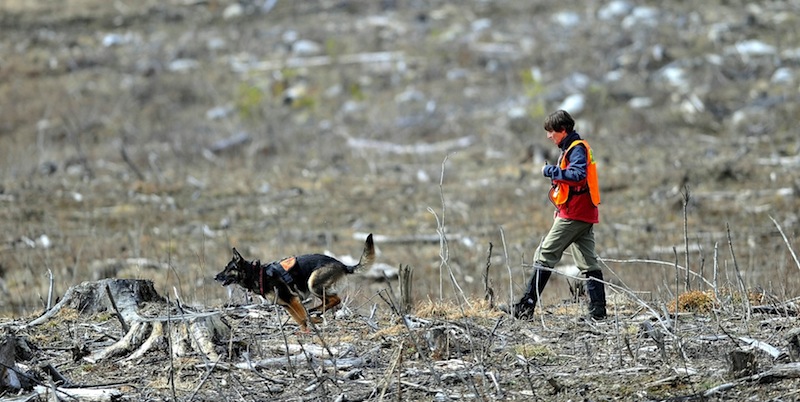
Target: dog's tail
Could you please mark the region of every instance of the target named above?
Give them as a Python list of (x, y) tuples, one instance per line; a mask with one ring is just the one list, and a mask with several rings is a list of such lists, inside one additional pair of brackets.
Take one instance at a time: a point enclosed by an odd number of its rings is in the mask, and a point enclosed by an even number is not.
[(346, 266), (346, 271), (349, 275), (360, 269), (368, 269), (372, 266), (375, 261), (375, 252), (372, 234), (369, 234), (366, 239), (364, 249), (362, 254), (357, 265), (351, 266)]

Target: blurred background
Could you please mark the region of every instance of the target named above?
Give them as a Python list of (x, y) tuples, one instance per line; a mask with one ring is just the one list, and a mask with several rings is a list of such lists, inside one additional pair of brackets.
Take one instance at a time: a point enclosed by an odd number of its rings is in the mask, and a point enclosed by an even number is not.
[[(798, 296), (800, 269), (796, 260), (800, 181), (797, 118), (800, 108), (800, 1), (747, 2), (571, 1), (379, 1), (75, 0), (41, 1), (0, 0), (0, 283), (0, 311), (5, 316), (33, 314), (77, 283), (108, 277), (152, 278), (161, 293), (203, 306), (222, 305), (230, 295), (213, 280), (236, 248), (247, 258), (268, 261), (301, 253), (326, 252), (349, 262), (359, 258), (366, 233), (376, 234), (379, 270), (349, 279), (340, 285), (352, 308), (377, 303), (376, 292), (397, 284), (392, 273), (405, 264), (414, 268), (414, 296), (417, 301), (484, 297), (484, 270), (500, 302), (519, 295), (526, 285), (535, 248), (552, 223), (553, 209), (545, 195), (550, 184), (539, 174), (542, 163), (558, 158), (541, 125), (545, 115), (564, 108), (577, 118), (577, 131), (590, 141), (598, 163), (603, 199), (596, 234), (598, 254), (605, 260), (608, 279), (652, 299), (670, 298), (686, 285), (676, 286), (676, 263), (723, 287), (737, 287), (736, 267), (747, 285), (784, 298)], [(550, 284), (544, 298), (556, 301), (568, 296), (566, 283)], [(694, 280), (692, 288), (709, 286)]]

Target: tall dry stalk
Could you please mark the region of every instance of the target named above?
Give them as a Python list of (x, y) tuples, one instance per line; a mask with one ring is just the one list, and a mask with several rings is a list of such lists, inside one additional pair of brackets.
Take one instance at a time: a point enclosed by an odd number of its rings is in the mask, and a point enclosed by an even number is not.
[(446, 236), (444, 227), (446, 214), (446, 204), (443, 193), (443, 183), (446, 163), (449, 155), (446, 155), (441, 165), (441, 170), (439, 184), (440, 201), (442, 210), (442, 216), (440, 221), (434, 210), (430, 207), (426, 209), (432, 214), (433, 214), (437, 222), (437, 229), (440, 239), (440, 254), (439, 277), (439, 300), (442, 301), (444, 296), (443, 293), (443, 271), (449, 257), (447, 246)]
[(746, 285), (744, 281), (737, 262), (732, 242), (732, 238), (729, 226), (730, 225), (726, 223), (727, 238), (734, 267), (740, 287), (741, 295), (744, 304), (746, 309), (746, 320), (750, 322), (751, 316), (751, 307), (749, 299), (747, 292)]
[(776, 220), (771, 216), (769, 216), (769, 217), (775, 225), (782, 237), (789, 250), (798, 269), (800, 269), (800, 261), (797, 256), (795, 252), (792, 248), (784, 232)]
[[(688, 204), (690, 199), (690, 195), (689, 190), (687, 185), (684, 185), (684, 192), (682, 192), (683, 208), (683, 226), (684, 238), (685, 260), (686, 271), (685, 280), (684, 291), (688, 292), (691, 288), (690, 277), (689, 273), (690, 269), (689, 262), (689, 251), (688, 228)], [(677, 267), (677, 260), (676, 265)]]
[(718, 275), (718, 242), (715, 242), (714, 246), (713, 269), (713, 281), (712, 279), (714, 295), (716, 300), (719, 301)]
[[(704, 278), (705, 272), (705, 256), (703, 248), (702, 249), (702, 245), (699, 250), (700, 254), (699, 255), (700, 260), (699, 262), (698, 275), (700, 278)], [(702, 289), (705, 290), (704, 286)]]
[(51, 269), (48, 268), (48, 272), (49, 284), (47, 301), (45, 311), (49, 311), (52, 306), (53, 297), (54, 289), (54, 277)]
[(488, 302), (490, 308), (494, 308), (494, 292), (490, 285), (489, 273), (491, 266), (491, 261), (492, 255), (493, 245), (490, 241), (487, 256), (487, 260), (485, 268), (483, 273), (482, 278), (484, 289), (484, 300)]
[(513, 274), (512, 274), (510, 265), (508, 262), (509, 259), (507, 245), (503, 228), (502, 229), (502, 225), (499, 229), (503, 248), (504, 258), (506, 268), (508, 273), (509, 281), (509, 306), (513, 305), (514, 301)]
[[(678, 255), (677, 251), (675, 247), (673, 247), (673, 251), (675, 259), (675, 284), (676, 288), (675, 301), (675, 310), (676, 318), (674, 321), (673, 333), (677, 335), (678, 331), (678, 322), (677, 315), (679, 312), (680, 307), (679, 303), (680, 295), (680, 291), (679, 287), (680, 279), (678, 267)], [(688, 285), (688, 280), (689, 276), (687, 267), (687, 272), (686, 276), (687, 280), (685, 284), (685, 291), (687, 291), (686, 285)]]
[(456, 292), (455, 296), (460, 296), (460, 300), (458, 304), (463, 309), (462, 302), (471, 307), (469, 299), (459, 284), (449, 264), (449, 247), (446, 235), (445, 215), (446, 211), (446, 205), (443, 188), (443, 184), (445, 173), (445, 168), (449, 155), (446, 155), (442, 163), (439, 185), (440, 195), (440, 199), (442, 210), (442, 215), (441, 219), (431, 207), (426, 208), (432, 214), (436, 220), (437, 224), (437, 231), (440, 241), (440, 251), (439, 280), (440, 301), (444, 300), (443, 289), (444, 273), (445, 269), (450, 280)]

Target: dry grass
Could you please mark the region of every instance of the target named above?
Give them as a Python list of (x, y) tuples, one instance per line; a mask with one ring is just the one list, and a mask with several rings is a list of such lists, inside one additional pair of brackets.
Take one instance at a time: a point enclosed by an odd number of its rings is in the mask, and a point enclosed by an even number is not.
[(467, 317), (472, 318), (489, 319), (496, 318), (502, 315), (499, 311), (492, 309), (487, 301), (483, 300), (469, 300), (459, 305), (449, 301), (442, 301), (440, 302), (428, 301), (420, 303), (414, 308), (414, 313), (416, 317), (424, 318), (450, 320), (456, 320)]
[[(483, 293), (480, 279), (489, 243), (494, 245), (490, 275), (498, 301), (522, 290), (534, 248), (550, 225), (551, 207), (543, 196), (547, 186), (526, 154), (527, 147), (550, 150), (539, 130), (541, 114), (555, 106), (550, 86), (531, 81), (531, 65), (541, 65), (554, 83), (562, 78), (553, 71), (573, 71), (599, 60), (603, 47), (565, 59), (547, 57), (547, 48), (500, 65), (500, 72), (487, 72), (486, 57), (470, 47), (456, 47), (445, 40), (452, 26), (465, 26), (476, 17), (496, 18), (512, 37), (548, 37), (533, 24), (515, 19), (534, 8), (537, 20), (557, 11), (553, 5), (477, 6), (474, 17), (458, 13), (448, 4), (434, 4), (427, 12), (437, 14), (431, 30), (407, 31), (408, 37), (376, 42), (376, 30), (359, 31), (350, 21), (359, 13), (377, 13), (376, 5), (357, 1), (348, 9), (281, 2), (268, 17), (277, 31), (295, 30), (324, 44), (331, 55), (384, 50), (403, 51), (412, 62), (403, 73), (370, 65), (323, 68), (289, 68), (278, 71), (234, 74), (225, 57), (249, 52), (257, 60), (276, 60), (286, 55), (277, 35), (265, 34), (256, 18), (227, 22), (218, 17), (228, 2), (211, 2), (189, 7), (180, 2), (139, 2), (122, 7), (86, 1), (67, 1), (61, 14), (49, 2), (4, 2), (5, 11), (25, 16), (28, 26), (9, 24), (4, 32), (4, 67), (0, 95), (15, 100), (2, 109), (0, 183), (2, 309), (19, 316), (43, 309), (48, 290), (47, 271), (54, 272), (57, 296), (73, 284), (98, 277), (91, 264), (110, 258), (145, 258), (169, 265), (167, 270), (134, 269), (114, 274), (156, 280), (158, 290), (198, 304), (217, 305), (227, 296), (211, 279), (234, 245), (263, 260), (307, 252), (355, 253), (360, 245), (353, 232), (374, 232), (393, 237), (436, 234), (437, 224), (428, 207), (440, 214), (450, 239), (448, 262), (468, 297)], [(683, 254), (681, 184), (688, 183), (693, 196), (688, 215), (691, 269), (710, 279), (714, 246), (725, 243), (724, 226), (730, 223), (748, 287), (762, 287), (781, 297), (792, 297), (800, 284), (789, 250), (798, 246), (796, 234), (790, 231), (787, 245), (777, 235), (766, 213), (773, 213), (788, 231), (798, 206), (797, 196), (776, 196), (776, 190), (798, 180), (795, 168), (777, 173), (781, 180), (765, 181), (777, 168), (752, 161), (784, 151), (773, 144), (795, 141), (777, 120), (774, 136), (737, 135), (735, 130), (686, 124), (673, 114), (635, 111), (616, 100), (618, 88), (604, 87), (589, 91), (593, 107), (580, 118), (579, 129), (588, 135), (603, 165), (604, 201), (597, 236), (599, 254), (608, 259), (644, 258), (672, 263), (674, 247)], [(420, 242), (379, 244), (381, 262), (416, 267), (416, 300), (462, 298), (450, 287), (440, 294), (440, 245)], [(675, 277), (674, 268), (655, 264), (610, 264), (627, 288), (661, 295)], [(347, 146), (348, 136), (402, 144), (431, 143), (464, 136), (474, 137), (474, 146), (445, 153), (395, 154)], [(206, 151), (214, 142), (243, 131), (253, 138), (246, 145), (213, 155)], [(531, 114), (511, 123), (505, 115), (508, 103), (519, 97), (527, 99)], [(104, 34), (139, 34), (141, 46), (102, 46)], [(184, 73), (166, 71), (162, 66), (179, 57), (197, 59), (203, 68)], [(425, 116), (425, 103), (400, 103), (399, 95), (416, 89), (438, 106), (435, 113)], [(280, 89), (303, 83), (310, 89), (301, 102), (286, 105)], [(720, 287), (732, 286), (732, 260), (723, 252), (719, 258)], [(346, 286), (364, 301), (374, 297), (375, 285), (354, 280)], [(544, 296), (552, 304), (568, 296), (557, 279)], [(234, 111), (219, 121), (203, 118), (208, 110), (228, 104)], [(206, 45), (213, 38), (227, 39), (224, 54), (210, 52)], [(461, 68), (469, 74), (466, 80), (446, 80), (446, 72)], [(702, 52), (708, 39), (700, 38), (681, 52)], [(49, 249), (28, 246), (44, 235), (53, 243)], [(419, 11), (401, 7), (397, 12), (412, 21)], [(731, 95), (709, 95), (721, 103), (736, 101)], [(351, 114), (341, 112), (348, 101), (357, 106)], [(50, 24), (58, 27), (60, 35), (47, 35)], [(746, 158), (735, 157), (740, 148), (750, 152)], [(119, 26), (105, 22), (113, 13)], [(130, 162), (120, 155), (124, 143)], [(326, 30), (339, 25), (344, 32)]]
[[(482, 301), (469, 300), (470, 308), (446, 302), (421, 302), (403, 325), (385, 308), (368, 317), (357, 314), (340, 319), (330, 319), (312, 334), (294, 333), (281, 309), (269, 312), (267, 307), (218, 310), (227, 322), (235, 322), (231, 340), (219, 340), (219, 351), (225, 350), (225, 357), (211, 367), (196, 355), (168, 359), (169, 350), (155, 349), (136, 362), (110, 361), (93, 364), (73, 360), (78, 347), (93, 350), (110, 344), (105, 337), (119, 338), (123, 335), (116, 321), (99, 316), (79, 316), (72, 309), (44, 324), (16, 333), (30, 345), (48, 344), (47, 359), (73, 381), (89, 384), (124, 382), (124, 386), (113, 386), (132, 398), (189, 398), (190, 394), (200, 400), (254, 396), (268, 394), (281, 398), (301, 392), (308, 398), (324, 399), (331, 393), (344, 393), (368, 400), (379, 400), (380, 394), (425, 400), (441, 381), (447, 381), (447, 392), (453, 395), (475, 392), (501, 399), (529, 399), (533, 393), (549, 400), (574, 400), (579, 397), (622, 400), (661, 399), (700, 394), (724, 384), (731, 384), (726, 390), (711, 392), (705, 399), (715, 401), (757, 395), (761, 398), (777, 398), (796, 385), (795, 378), (776, 376), (771, 384), (725, 378), (726, 352), (739, 348), (737, 338), (745, 337), (785, 348), (778, 340), (788, 332), (796, 318), (773, 316), (768, 320), (747, 320), (740, 314), (730, 314), (741, 306), (727, 299), (713, 317), (702, 311), (672, 316), (681, 326), (664, 330), (654, 322), (655, 317), (641, 309), (641, 301), (618, 299), (613, 310), (630, 312), (596, 323), (579, 320), (581, 307), (564, 303), (545, 308), (547, 313), (533, 321), (516, 321), (489, 309)], [(346, 352), (332, 361), (345, 366), (338, 371), (319, 365), (328, 348)], [(232, 366), (242, 362), (270, 362), (268, 378), (261, 372)], [(320, 388), (319, 377), (330, 375), (338, 378), (335, 388)], [(781, 366), (769, 356), (757, 354), (758, 367)], [(697, 291), (681, 299), (706, 300)], [(674, 376), (689, 367), (693, 374)], [(716, 337), (708, 335), (722, 332), (728, 336)], [(324, 351), (321, 357), (311, 350)]]

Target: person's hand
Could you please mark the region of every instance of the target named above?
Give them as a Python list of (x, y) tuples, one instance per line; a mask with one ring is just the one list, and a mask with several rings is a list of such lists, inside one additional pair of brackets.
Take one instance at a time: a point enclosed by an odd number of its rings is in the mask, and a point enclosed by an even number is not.
[(544, 176), (548, 176), (547, 173), (547, 171), (550, 165), (549, 165), (547, 161), (546, 160), (543, 166), (541, 171)]

